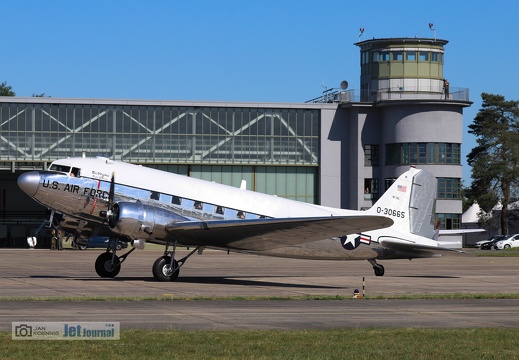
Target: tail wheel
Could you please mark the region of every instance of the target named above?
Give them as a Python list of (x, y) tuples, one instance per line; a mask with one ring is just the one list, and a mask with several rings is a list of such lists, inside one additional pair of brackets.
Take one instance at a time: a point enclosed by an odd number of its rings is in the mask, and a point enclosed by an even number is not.
[(375, 275), (378, 276), (383, 276), (385, 272), (385, 270), (383, 266), (379, 264), (376, 265), (378, 266), (373, 267)]
[(120, 261), (118, 257), (113, 258), (113, 253), (109, 252), (105, 252), (100, 255), (96, 260), (95, 265), (95, 269), (97, 273), (100, 277), (109, 278), (113, 278), (117, 276), (120, 271), (121, 266), (120, 265)]
[(173, 259), (173, 268), (177, 270), (174, 271), (170, 266), (171, 262), (171, 256), (162, 256), (157, 259), (153, 265), (152, 270), (154, 276), (158, 281), (165, 282), (170, 281), (174, 281), (178, 278), (179, 272), (178, 265), (177, 261)]

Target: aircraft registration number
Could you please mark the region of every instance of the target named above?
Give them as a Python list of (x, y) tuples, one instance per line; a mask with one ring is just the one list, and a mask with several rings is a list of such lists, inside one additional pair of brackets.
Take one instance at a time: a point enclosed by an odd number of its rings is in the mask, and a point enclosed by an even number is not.
[(380, 214), (401, 218), (405, 218), (405, 212), (403, 211), (399, 211), (389, 208), (385, 208), (377, 207), (377, 213)]

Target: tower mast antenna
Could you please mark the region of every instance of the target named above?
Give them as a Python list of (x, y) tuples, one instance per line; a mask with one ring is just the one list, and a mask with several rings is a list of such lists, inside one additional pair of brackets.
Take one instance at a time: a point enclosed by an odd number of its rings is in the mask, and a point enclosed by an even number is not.
[(434, 31), (434, 41), (436, 41), (436, 28), (434, 28), (434, 24), (433, 23), (429, 23), (429, 27), (431, 31)]

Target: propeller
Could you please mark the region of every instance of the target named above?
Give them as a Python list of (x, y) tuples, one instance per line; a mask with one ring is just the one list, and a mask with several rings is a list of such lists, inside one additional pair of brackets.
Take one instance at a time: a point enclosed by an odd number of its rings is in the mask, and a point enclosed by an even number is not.
[(109, 194), (108, 198), (107, 211), (101, 211), (100, 216), (105, 218), (108, 222), (108, 224), (112, 229), (116, 225), (119, 213), (119, 207), (114, 203), (115, 189), (115, 175), (113, 171), (112, 173), (110, 184)]

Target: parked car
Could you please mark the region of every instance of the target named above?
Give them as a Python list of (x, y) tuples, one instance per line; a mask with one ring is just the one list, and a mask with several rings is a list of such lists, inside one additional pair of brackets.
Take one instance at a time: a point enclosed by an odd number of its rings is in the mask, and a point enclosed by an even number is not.
[(519, 247), (519, 234), (516, 234), (504, 239), (496, 242), (493, 249), (500, 250), (515, 247)]
[(494, 249), (495, 244), (500, 241), (503, 240), (507, 239), (509, 236), (510, 235), (501, 235), (494, 237), (494, 239), (488, 242), (483, 243), (480, 248), (482, 249), (480, 250), (490, 250)]
[(124, 241), (119, 240), (104, 236), (95, 236), (87, 239), (81, 238), (76, 240), (74, 247), (81, 250), (84, 250), (88, 248), (108, 248), (109, 242), (110, 240), (117, 241), (115, 246), (116, 250), (120, 250), (128, 247), (128, 243)]
[(492, 241), (499, 237), (501, 237), (501, 235), (495, 235), (488, 238), (489, 239), (479, 241), (474, 244), (475, 247), (478, 248), (482, 248), (480, 247), (484, 244)]

